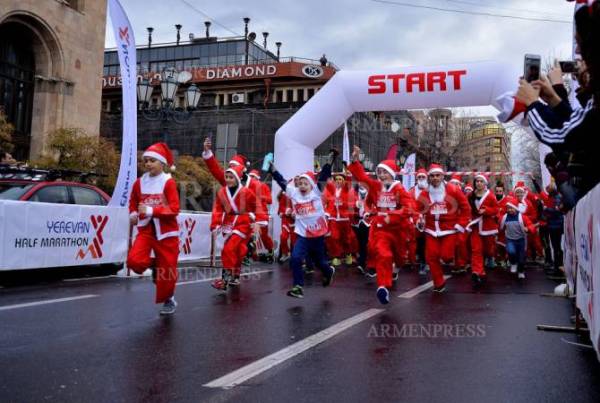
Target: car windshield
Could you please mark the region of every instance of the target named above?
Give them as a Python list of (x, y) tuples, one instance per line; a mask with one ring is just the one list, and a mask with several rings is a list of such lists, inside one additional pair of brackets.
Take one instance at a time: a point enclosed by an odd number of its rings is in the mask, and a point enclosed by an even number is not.
[(0, 200), (18, 200), (30, 189), (34, 186), (34, 184), (26, 183), (0, 183)]

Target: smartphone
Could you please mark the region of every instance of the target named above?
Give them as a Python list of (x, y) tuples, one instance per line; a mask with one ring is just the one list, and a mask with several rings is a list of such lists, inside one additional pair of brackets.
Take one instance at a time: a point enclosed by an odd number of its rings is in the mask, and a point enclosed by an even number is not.
[(559, 64), (561, 69), (563, 73), (575, 73), (576, 71), (576, 62), (572, 61), (559, 61)]
[(524, 77), (526, 81), (530, 82), (538, 80), (540, 78), (541, 62), (541, 55), (526, 54), (524, 60)]

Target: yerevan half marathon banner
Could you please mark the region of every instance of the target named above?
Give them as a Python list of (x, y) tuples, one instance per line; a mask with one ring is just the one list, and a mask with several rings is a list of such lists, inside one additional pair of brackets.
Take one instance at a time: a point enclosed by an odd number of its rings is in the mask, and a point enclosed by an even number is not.
[(589, 327), (591, 340), (600, 358), (600, 207), (600, 185), (598, 185), (578, 202), (575, 209), (575, 236), (577, 256), (577, 268), (576, 303)]
[(87, 206), (7, 201), (0, 201), (0, 270), (12, 270), (111, 263), (124, 261), (127, 251), (128, 223), (129, 219), (127, 209), (114, 207)]
[(109, 206), (127, 206), (133, 183), (137, 177), (137, 95), (136, 91), (137, 79), (136, 47), (133, 30), (125, 12), (118, 0), (108, 0), (108, 9), (118, 52), (122, 80), (123, 114), (123, 136), (120, 167), (116, 185)]

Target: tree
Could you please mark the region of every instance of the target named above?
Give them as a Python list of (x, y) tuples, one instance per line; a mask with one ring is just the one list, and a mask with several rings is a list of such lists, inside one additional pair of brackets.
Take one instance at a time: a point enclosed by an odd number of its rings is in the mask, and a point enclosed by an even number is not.
[(31, 162), (31, 165), (42, 168), (80, 171), (86, 173), (95, 173), (102, 176), (91, 176), (91, 182), (110, 194), (114, 188), (120, 164), (120, 156), (113, 143), (101, 137), (89, 136), (81, 129), (73, 128), (62, 128), (56, 130), (49, 135), (46, 151), (40, 159)]
[(6, 116), (0, 108), (0, 152), (6, 152), (11, 153), (15, 147), (12, 143), (12, 135), (14, 131), (14, 126), (9, 123)]
[[(512, 161), (514, 171), (520, 171), (531, 172), (536, 180), (541, 184), (541, 166), (539, 150), (539, 142), (536, 137), (525, 130), (517, 123), (512, 122), (506, 125), (507, 131), (511, 133), (513, 141), (512, 148), (513, 152)], [(516, 182), (519, 178), (513, 178), (513, 182)], [(521, 178), (519, 179), (528, 180), (530, 178)]]

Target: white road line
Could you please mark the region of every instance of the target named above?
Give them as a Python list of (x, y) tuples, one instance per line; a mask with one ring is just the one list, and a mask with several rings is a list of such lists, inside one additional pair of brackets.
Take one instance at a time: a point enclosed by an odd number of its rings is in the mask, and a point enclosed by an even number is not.
[[(402, 298), (409, 299), (433, 287), (433, 281), (431, 281), (424, 284), (406, 292), (398, 296), (398, 298)], [(444, 275), (444, 281), (453, 276), (448, 275)]]
[[(177, 286), (191, 284), (206, 282), (214, 281), (215, 280), (221, 278), (220, 275), (219, 277), (215, 277), (204, 279), (188, 281), (180, 282), (176, 283)], [(250, 272), (244, 273), (240, 276), (242, 277), (246, 277), (257, 274), (270, 273), (274, 271), (272, 270), (264, 270), (260, 271)]]
[(64, 282), (77, 282), (93, 280), (102, 279), (107, 279), (112, 278), (117, 276), (95, 276), (93, 277), (76, 278), (68, 279), (61, 280)]
[(204, 387), (230, 389), (254, 377), (311, 348), (316, 346), (350, 328), (384, 311), (383, 309), (370, 309), (334, 325), (272, 354), (252, 363), (204, 385)]
[(100, 295), (89, 294), (91, 295), (80, 295), (82, 296), (64, 298), (48, 300), (34, 302), (4, 306), (0, 306), (0, 311), (29, 307), (50, 304), (55, 303), (72, 301), (77, 300), (97, 297)]

